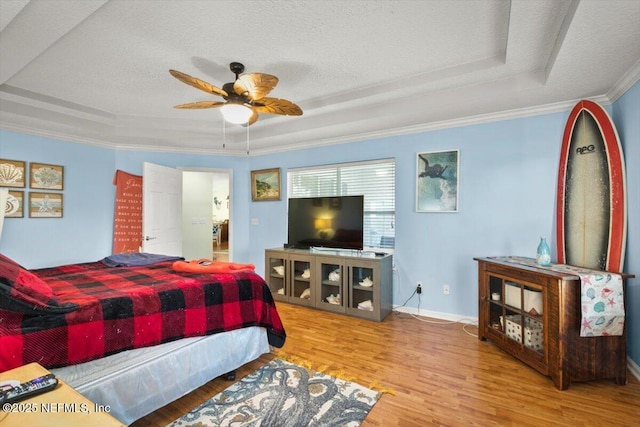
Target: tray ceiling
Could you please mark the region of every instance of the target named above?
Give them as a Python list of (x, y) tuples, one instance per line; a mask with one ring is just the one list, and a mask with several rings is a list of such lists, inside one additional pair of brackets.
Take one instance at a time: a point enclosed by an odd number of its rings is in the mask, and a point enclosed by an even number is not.
[(1, 0), (0, 5), (0, 128), (115, 148), (206, 153), (246, 154), (247, 128), (223, 123), (219, 110), (176, 110), (173, 105), (196, 101), (221, 100), (175, 80), (167, 71), (174, 68), (220, 87), (234, 78), (228, 67), (231, 61), (243, 62), (247, 71), (274, 74), (281, 80), (269, 96), (292, 100), (304, 110), (303, 117), (263, 116), (248, 129), (251, 153), (280, 151), (536, 113), (567, 110), (580, 98), (591, 98), (603, 103), (611, 102), (640, 77), (640, 2), (635, 0), (597, 1), (574, 0), (394, 1), (237, 1)]

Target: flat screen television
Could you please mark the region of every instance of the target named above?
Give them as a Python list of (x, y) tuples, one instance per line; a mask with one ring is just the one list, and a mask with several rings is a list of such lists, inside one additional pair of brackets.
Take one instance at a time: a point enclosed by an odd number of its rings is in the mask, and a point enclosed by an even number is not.
[(292, 198), (288, 199), (288, 247), (300, 248), (320, 247), (363, 250), (363, 238), (364, 196), (341, 196), (339, 197)]

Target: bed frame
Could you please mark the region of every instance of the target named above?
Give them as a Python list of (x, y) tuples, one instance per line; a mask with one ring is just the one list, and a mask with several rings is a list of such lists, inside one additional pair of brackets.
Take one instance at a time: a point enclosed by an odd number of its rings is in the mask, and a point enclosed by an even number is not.
[(188, 338), (152, 347), (131, 350), (86, 363), (50, 370), (57, 376), (93, 402), (110, 407), (110, 415), (127, 425), (189, 393), (209, 381), (236, 369), (270, 351), (265, 328), (255, 326), (203, 337)]

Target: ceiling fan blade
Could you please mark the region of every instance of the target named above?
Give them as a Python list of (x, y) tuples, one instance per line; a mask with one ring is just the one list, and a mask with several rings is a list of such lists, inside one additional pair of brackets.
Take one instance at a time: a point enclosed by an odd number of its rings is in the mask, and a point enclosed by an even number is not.
[(177, 105), (173, 108), (182, 109), (203, 109), (220, 107), (226, 104), (225, 102), (215, 101), (198, 101), (200, 102), (195, 102)]
[(204, 81), (181, 72), (174, 70), (169, 70), (170, 73), (176, 78), (184, 83), (208, 93), (226, 97), (228, 96), (227, 92), (219, 88)]
[(261, 98), (254, 105), (254, 110), (260, 113), (276, 114), (285, 115), (299, 116), (303, 114), (302, 108), (292, 102), (285, 99), (271, 98)]
[(235, 82), (233, 86), (237, 95), (245, 96), (251, 100), (258, 100), (264, 97), (276, 86), (279, 81), (277, 77), (271, 75), (260, 73), (253, 73), (240, 76)]

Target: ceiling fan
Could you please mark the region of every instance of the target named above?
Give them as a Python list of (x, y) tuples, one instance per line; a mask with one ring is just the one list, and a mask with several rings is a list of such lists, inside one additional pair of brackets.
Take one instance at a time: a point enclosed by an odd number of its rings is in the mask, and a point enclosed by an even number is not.
[(180, 81), (210, 94), (221, 96), (226, 101), (202, 101), (178, 105), (173, 108), (186, 109), (197, 109), (216, 108), (220, 107), (223, 115), (227, 121), (248, 126), (256, 122), (260, 113), (299, 116), (303, 114), (302, 109), (297, 105), (285, 99), (265, 97), (278, 83), (278, 78), (272, 75), (260, 73), (253, 73), (241, 75), (245, 68), (243, 64), (234, 61), (230, 65), (230, 69), (236, 76), (235, 82), (225, 83), (221, 89), (204, 81), (173, 69), (168, 71)]

